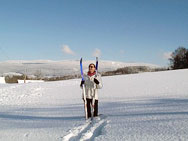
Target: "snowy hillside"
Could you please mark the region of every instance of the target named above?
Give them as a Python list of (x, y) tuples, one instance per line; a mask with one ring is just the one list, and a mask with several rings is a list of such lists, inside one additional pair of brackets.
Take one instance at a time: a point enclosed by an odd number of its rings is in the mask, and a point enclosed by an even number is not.
[[(0, 75), (1, 75), (8, 72), (14, 72), (25, 73), (29, 75), (33, 74), (42, 73), (43, 75), (50, 76), (60, 76), (70, 74), (79, 74), (79, 60), (67, 60), (61, 61), (41, 60), (27, 61), (21, 60), (12, 60), (14, 61), (10, 61), (0, 62)], [(110, 71), (115, 70), (118, 68), (120, 68), (128, 66), (147, 66), (152, 68), (156, 68), (159, 67), (159, 66), (151, 64), (141, 63), (128, 63), (109, 61), (102, 61), (101, 59), (100, 64), (100, 68), (99, 68), (101, 72), (104, 71)], [(83, 61), (83, 66), (85, 70), (86, 70), (90, 62), (91, 63), (95, 63), (95, 61)]]
[(180, 70), (159, 72), (151, 72), (139, 74), (124, 75), (107, 77), (103, 77), (103, 89), (99, 90), (99, 113), (104, 114), (90, 122), (86, 122), (84, 118), (83, 102), (81, 98), (80, 79), (52, 82), (20, 84), (0, 84), (0, 140), (10, 141), (14, 140), (18, 141), (22, 140), (27, 141), (45, 141), (80, 140), (113, 141), (140, 140), (153, 140), (160, 141), (168, 140), (173, 141), (184, 140), (188, 140), (188, 69), (184, 70)]

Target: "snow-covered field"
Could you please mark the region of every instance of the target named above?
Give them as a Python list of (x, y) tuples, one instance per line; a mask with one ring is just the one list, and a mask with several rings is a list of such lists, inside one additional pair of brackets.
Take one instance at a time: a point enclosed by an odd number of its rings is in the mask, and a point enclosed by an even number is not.
[(137, 74), (103, 77), (103, 83), (104, 87), (99, 92), (99, 111), (102, 115), (91, 122), (84, 119), (83, 103), (81, 99), (81, 90), (79, 86), (80, 80), (78, 79), (62, 81), (39, 83), (17, 84), (0, 84), (0, 140), (5, 141), (19, 141), (23, 140), (42, 141), (83, 140), (109, 141), (132, 140), (149, 140), (164, 141), (168, 140), (173, 141), (178, 140), (188, 140), (188, 69), (182, 70), (159, 72), (154, 72)]

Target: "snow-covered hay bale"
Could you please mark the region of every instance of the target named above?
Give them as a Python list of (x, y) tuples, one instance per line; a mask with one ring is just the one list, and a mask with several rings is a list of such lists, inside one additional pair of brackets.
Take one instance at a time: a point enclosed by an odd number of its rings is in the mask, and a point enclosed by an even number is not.
[(3, 77), (5, 77), (5, 82), (8, 83), (18, 83), (18, 79), (24, 79), (24, 75), (19, 73), (11, 72), (7, 73), (5, 73), (4, 72)]

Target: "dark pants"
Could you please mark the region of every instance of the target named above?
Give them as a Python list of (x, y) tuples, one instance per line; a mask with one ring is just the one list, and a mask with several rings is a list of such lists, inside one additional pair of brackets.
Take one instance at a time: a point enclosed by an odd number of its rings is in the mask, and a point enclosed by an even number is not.
[[(87, 110), (88, 118), (92, 117), (91, 116), (92, 103), (92, 99), (86, 99), (87, 101)], [(97, 116), (98, 116), (98, 100), (95, 100), (94, 109), (94, 117)]]

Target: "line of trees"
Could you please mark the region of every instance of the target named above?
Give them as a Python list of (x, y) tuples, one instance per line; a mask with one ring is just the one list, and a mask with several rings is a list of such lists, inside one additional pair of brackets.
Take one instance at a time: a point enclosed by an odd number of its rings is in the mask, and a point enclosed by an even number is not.
[(184, 47), (179, 47), (179, 48), (175, 50), (172, 54), (170, 60), (169, 58), (170, 62), (170, 65), (172, 69), (183, 69), (188, 68), (188, 49), (187, 49)]

